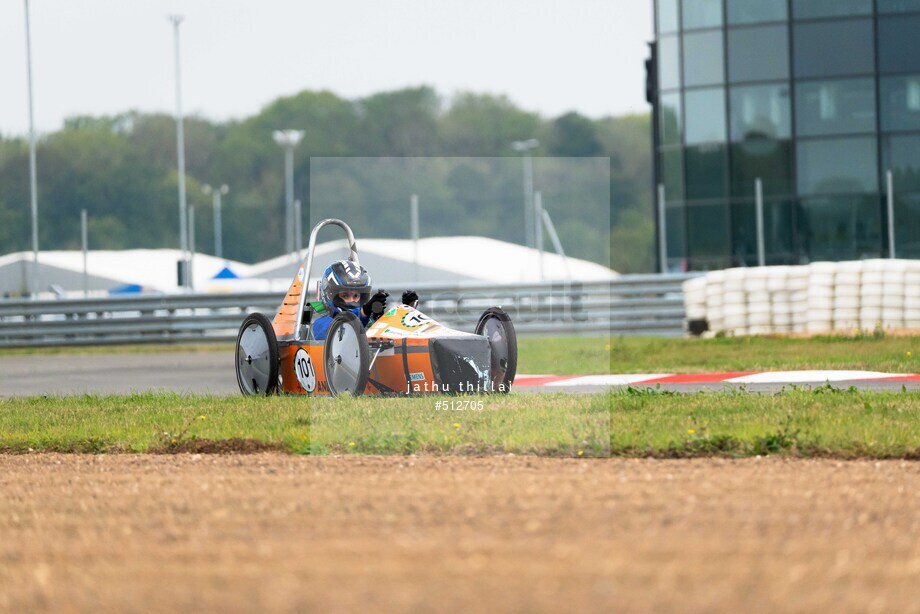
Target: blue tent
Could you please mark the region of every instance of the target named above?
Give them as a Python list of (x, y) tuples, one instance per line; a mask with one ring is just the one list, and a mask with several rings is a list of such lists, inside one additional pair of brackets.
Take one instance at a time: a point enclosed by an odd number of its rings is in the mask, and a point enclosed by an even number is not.
[(230, 268), (225, 266), (223, 269), (213, 276), (213, 279), (239, 279), (239, 276), (233, 272)]
[(109, 290), (109, 295), (134, 294), (138, 294), (143, 291), (143, 287), (138, 284), (126, 284), (121, 286), (116, 287)]

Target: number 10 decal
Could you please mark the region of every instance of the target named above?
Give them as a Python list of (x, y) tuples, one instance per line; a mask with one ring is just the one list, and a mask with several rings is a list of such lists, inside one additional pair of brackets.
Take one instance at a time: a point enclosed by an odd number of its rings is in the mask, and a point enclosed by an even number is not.
[(294, 364), (295, 373), (299, 383), (308, 392), (314, 392), (316, 385), (316, 374), (308, 353), (302, 347), (295, 353)]

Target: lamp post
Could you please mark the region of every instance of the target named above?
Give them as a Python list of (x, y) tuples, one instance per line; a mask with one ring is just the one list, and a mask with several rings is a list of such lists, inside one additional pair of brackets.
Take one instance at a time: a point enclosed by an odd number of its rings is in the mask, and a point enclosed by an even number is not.
[(174, 31), (175, 63), (176, 112), (178, 180), (179, 213), (180, 223), (180, 249), (182, 253), (183, 265), (185, 272), (185, 286), (191, 289), (189, 246), (187, 224), (187, 211), (185, 177), (184, 137), (183, 118), (181, 102), (180, 56), (179, 37), (179, 26), (183, 19), (182, 15), (170, 15), (169, 20), (173, 23)]
[(521, 141), (516, 141), (511, 144), (512, 149), (523, 154), (524, 174), (524, 215), (525, 243), (527, 247), (534, 247), (534, 238), (535, 234), (534, 227), (533, 204), (533, 172), (531, 151), (539, 145), (539, 141), (534, 138)]
[(25, 22), (27, 54), (28, 107), (29, 111), (29, 152), (30, 174), (30, 196), (33, 261), (31, 274), (30, 295), (36, 298), (39, 291), (38, 253), (39, 251), (38, 238), (37, 193), (36, 148), (33, 114), (30, 25), (29, 14), (29, 0), (24, 0), (25, 12)]
[(202, 192), (206, 195), (211, 194), (213, 198), (213, 203), (215, 256), (222, 259), (222, 231), (221, 208), (221, 197), (229, 192), (229, 188), (226, 184), (222, 185), (218, 188), (213, 188), (206, 183), (202, 188)]
[(286, 253), (289, 254), (294, 251), (294, 247), (293, 194), (293, 150), (299, 143), (304, 135), (303, 131), (287, 129), (273, 131), (273, 140), (285, 150), (285, 185), (286, 197), (285, 201)]

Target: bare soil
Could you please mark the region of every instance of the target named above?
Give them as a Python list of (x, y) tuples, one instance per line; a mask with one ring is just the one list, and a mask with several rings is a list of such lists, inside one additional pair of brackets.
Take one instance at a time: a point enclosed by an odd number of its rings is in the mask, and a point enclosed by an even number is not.
[(0, 455), (0, 610), (7, 611), (413, 611), (785, 611), (920, 612), (920, 464), (912, 462), (845, 462), (821, 460), (589, 460), (512, 457), (301, 457), (269, 453), (250, 455)]

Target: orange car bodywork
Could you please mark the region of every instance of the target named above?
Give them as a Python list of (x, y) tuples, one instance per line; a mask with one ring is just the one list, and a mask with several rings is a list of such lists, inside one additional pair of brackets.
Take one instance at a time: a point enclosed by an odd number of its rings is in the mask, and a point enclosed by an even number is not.
[[(400, 304), (392, 306), (377, 320), (366, 329), (372, 363), (365, 394), (384, 393), (439, 392), (433, 371), (429, 350), (429, 340), (433, 338), (476, 336), (443, 326), (412, 307)], [(328, 395), (323, 356), (325, 342), (305, 339), (295, 340), (294, 333), (303, 277), (302, 265), (272, 322), (279, 346), (281, 392), (291, 394)], [(304, 350), (309, 358), (302, 370), (312, 369), (312, 377), (297, 377), (297, 357), (299, 350)]]

